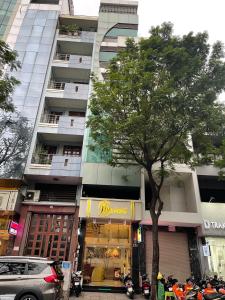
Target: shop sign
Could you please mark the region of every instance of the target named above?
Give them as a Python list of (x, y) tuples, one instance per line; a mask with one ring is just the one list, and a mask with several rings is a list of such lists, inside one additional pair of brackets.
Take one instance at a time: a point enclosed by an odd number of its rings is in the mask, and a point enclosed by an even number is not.
[(225, 222), (211, 221), (207, 220), (203, 220), (205, 230), (206, 229), (225, 229)]
[(89, 218), (98, 219), (102, 218), (106, 219), (107, 218), (112, 219), (133, 220), (141, 220), (141, 212), (142, 214), (141, 206), (141, 202), (132, 200), (119, 200), (99, 199), (93, 198), (95, 199), (88, 198), (90, 199), (80, 199), (80, 205), (79, 216), (83, 218)]
[(203, 251), (203, 255), (206, 257), (207, 257), (211, 256), (210, 249), (209, 245), (207, 244), (202, 246)]
[(18, 228), (19, 224), (17, 222), (11, 221), (9, 228), (9, 234), (13, 235), (17, 235)]
[(100, 201), (99, 206), (99, 216), (106, 217), (107, 217), (114, 214), (123, 215), (127, 215), (128, 213), (128, 209), (124, 208), (113, 208), (110, 206), (110, 202), (106, 200), (102, 200), (104, 201)]
[(71, 265), (71, 262), (67, 261), (63, 261), (62, 264), (62, 269), (70, 269)]

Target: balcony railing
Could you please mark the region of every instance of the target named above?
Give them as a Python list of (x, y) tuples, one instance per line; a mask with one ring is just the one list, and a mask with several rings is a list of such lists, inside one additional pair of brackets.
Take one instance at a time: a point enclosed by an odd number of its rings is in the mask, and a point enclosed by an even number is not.
[(54, 154), (49, 154), (41, 153), (37, 153), (39, 154), (35, 154), (32, 158), (32, 159), (31, 163), (35, 164), (39, 164), (50, 165), (52, 161), (53, 155), (56, 155)]
[(57, 156), (61, 156), (65, 157), (65, 159), (69, 157), (81, 157), (81, 153), (77, 153), (79, 152), (71, 154), (72, 153), (64, 154), (49, 154), (41, 153), (35, 154), (33, 155), (31, 163), (33, 164), (50, 165), (52, 164), (53, 157)]
[(74, 38), (80, 37), (80, 36), (82, 33), (82, 31), (78, 30), (80, 31), (73, 32), (69, 32), (62, 29), (59, 29), (59, 33), (60, 35), (64, 35)]
[(61, 115), (46, 114), (42, 116), (41, 121), (43, 123), (53, 124), (57, 124), (59, 123), (59, 119)]
[(59, 60), (65, 61), (69, 61), (70, 57), (70, 54), (68, 54), (56, 53), (55, 57), (54, 58), (54, 59)]
[(65, 89), (65, 82), (60, 82), (50, 81), (48, 88), (50, 89), (54, 89), (63, 90)]

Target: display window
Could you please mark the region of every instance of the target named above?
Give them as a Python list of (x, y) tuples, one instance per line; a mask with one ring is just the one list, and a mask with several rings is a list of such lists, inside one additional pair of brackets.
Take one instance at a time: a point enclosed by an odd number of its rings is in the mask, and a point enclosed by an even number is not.
[(102, 286), (122, 286), (122, 279), (124, 274), (131, 270), (131, 226), (126, 224), (96, 224), (92, 222), (87, 222), (85, 244), (83, 268), (84, 283), (89, 285)]
[(210, 247), (210, 256), (208, 256), (208, 261), (210, 274), (208, 275), (213, 275), (217, 274), (219, 277), (223, 277), (224, 280), (225, 278), (225, 238), (213, 237), (208, 237), (207, 236), (206, 241)]

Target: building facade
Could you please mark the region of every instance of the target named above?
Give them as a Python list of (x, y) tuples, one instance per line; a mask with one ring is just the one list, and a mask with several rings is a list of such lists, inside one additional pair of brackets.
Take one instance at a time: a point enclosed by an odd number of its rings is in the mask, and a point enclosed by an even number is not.
[(225, 278), (225, 224), (224, 219), (225, 207), (225, 203), (224, 199), (225, 195), (225, 188), (224, 181), (218, 177), (218, 172), (219, 170), (212, 166), (205, 166), (197, 168), (199, 187), (201, 198), (201, 208), (202, 224), (199, 230), (200, 244), (200, 250), (202, 262), (202, 274), (211, 276), (215, 275)]
[(23, 178), (24, 190), (22, 194), (23, 198), (20, 207), (20, 220), (14, 245), (11, 249), (11, 255), (26, 255), (50, 257), (59, 260), (70, 260), (75, 262), (75, 257), (77, 245), (78, 207), (82, 180), (81, 173), (81, 159), (85, 122), (85, 118), (88, 96), (93, 46), (97, 27), (97, 17), (74, 17), (72, 1), (68, 0), (61, 1), (22, 0), (16, 12), (10, 29), (6, 38), (7, 43), (18, 52), (22, 68), (14, 73), (15, 77), (19, 78), (21, 83), (16, 89), (13, 95), (13, 102), (17, 110), (28, 119), (33, 131), (28, 158)]

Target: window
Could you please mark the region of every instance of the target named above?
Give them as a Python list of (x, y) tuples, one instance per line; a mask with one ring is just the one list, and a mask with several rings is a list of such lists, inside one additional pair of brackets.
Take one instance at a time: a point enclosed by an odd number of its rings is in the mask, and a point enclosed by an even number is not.
[(65, 145), (67, 146), (64, 146), (63, 154), (66, 155), (76, 156), (80, 156), (81, 154), (81, 147), (75, 146)]
[(42, 273), (47, 267), (47, 265), (46, 264), (36, 263), (29, 263), (28, 266), (28, 275), (36, 275)]
[(0, 262), (0, 276), (3, 275), (24, 275), (25, 271), (25, 263), (9, 262)]

